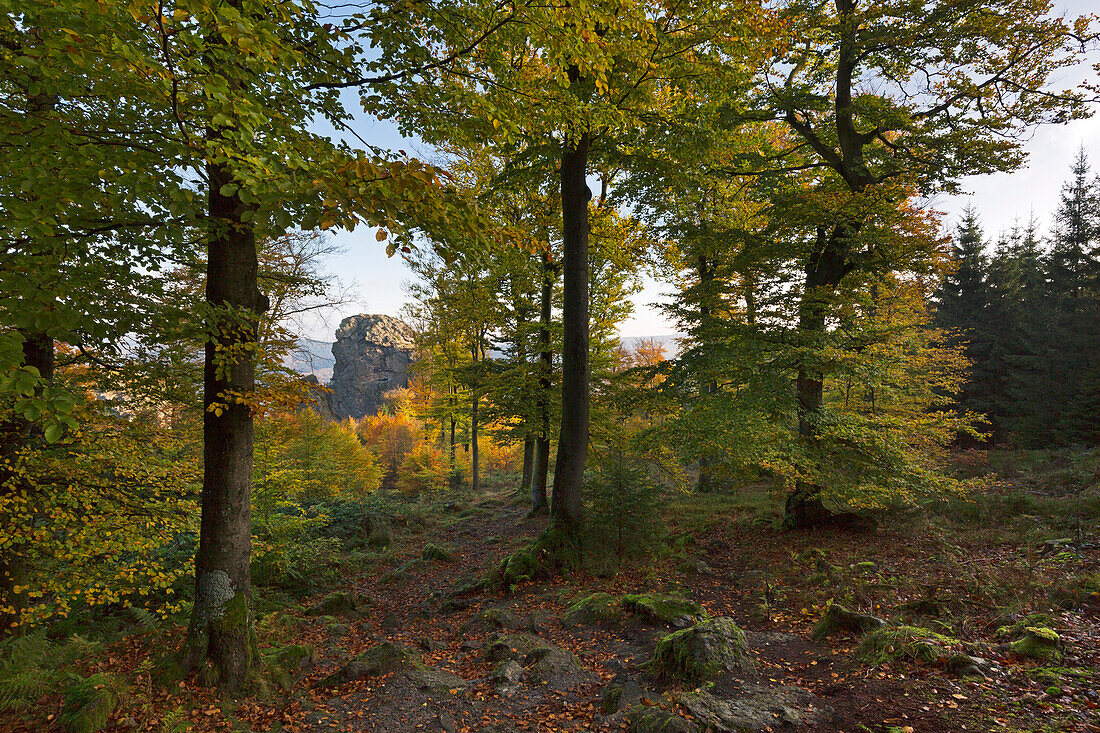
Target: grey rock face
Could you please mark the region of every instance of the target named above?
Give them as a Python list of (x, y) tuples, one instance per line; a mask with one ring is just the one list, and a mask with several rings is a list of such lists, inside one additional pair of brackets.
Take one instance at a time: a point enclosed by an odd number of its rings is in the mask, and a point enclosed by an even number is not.
[(361, 314), (343, 319), (336, 333), (337, 340), (332, 347), (334, 362), (329, 401), (332, 414), (339, 420), (349, 417), (358, 418), (377, 413), (382, 403), (382, 395), (389, 389), (408, 387), (408, 371), (414, 348), (414, 334), (410, 326), (395, 318), (384, 315)]

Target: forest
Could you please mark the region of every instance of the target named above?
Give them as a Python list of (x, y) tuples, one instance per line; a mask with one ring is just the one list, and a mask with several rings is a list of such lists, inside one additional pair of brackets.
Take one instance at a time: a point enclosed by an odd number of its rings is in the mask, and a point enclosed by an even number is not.
[[(159, 733), (631, 731), (635, 733), (1100, 731), (1100, 151), (1084, 143), (1063, 170), (1055, 208), (1017, 211), (1012, 227), (975, 204), (953, 216), (939, 205), (1007, 174), (1021, 189), (1036, 187), (1031, 143), (1043, 130), (1081, 130), (1100, 105), (1100, 16), (1075, 14), (1070, 0), (192, 0), (0, 0), (0, 482), (0, 732)], [(352, 315), (336, 260), (348, 240), (401, 262), (408, 279), (402, 312)], [(625, 339), (622, 332), (646, 283), (658, 283), (675, 339)], [(296, 369), (321, 317), (340, 313), (332, 381)], [(346, 366), (368, 325), (386, 333), (374, 377)]]

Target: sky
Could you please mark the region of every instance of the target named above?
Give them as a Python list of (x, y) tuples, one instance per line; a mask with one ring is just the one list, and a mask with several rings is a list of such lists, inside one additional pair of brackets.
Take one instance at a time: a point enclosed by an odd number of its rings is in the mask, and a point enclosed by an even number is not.
[[(999, 233), (1012, 227), (1015, 221), (1026, 222), (1033, 213), (1045, 230), (1058, 203), (1060, 191), (1078, 149), (1083, 145), (1093, 164), (1093, 172), (1100, 171), (1100, 116), (1063, 125), (1038, 128), (1024, 146), (1029, 156), (1025, 166), (1011, 173), (969, 178), (963, 181), (964, 195), (935, 197), (930, 204), (944, 214), (944, 227), (953, 228), (965, 206), (975, 206), (988, 239), (995, 239)], [(374, 229), (360, 228), (350, 232), (339, 230), (329, 236), (343, 251), (329, 258), (324, 267), (352, 294), (346, 302), (319, 315), (315, 321), (304, 325), (305, 337), (329, 342), (342, 317), (359, 313), (378, 313), (399, 316), (407, 300), (404, 286), (411, 274), (400, 257), (387, 258), (384, 244), (375, 240)], [(633, 297), (634, 314), (621, 325), (620, 334), (626, 338), (674, 334), (676, 329), (653, 305), (666, 300), (669, 286), (646, 279), (644, 290)], [(403, 150), (431, 159), (431, 152), (415, 141), (402, 138), (392, 123), (365, 117), (352, 125), (360, 137), (374, 145)], [(1060, 0), (1055, 7), (1071, 15), (1100, 11), (1100, 0)], [(1052, 87), (1066, 87), (1087, 72), (1074, 69), (1052, 76)], [(358, 108), (353, 92), (347, 96), (348, 109)]]

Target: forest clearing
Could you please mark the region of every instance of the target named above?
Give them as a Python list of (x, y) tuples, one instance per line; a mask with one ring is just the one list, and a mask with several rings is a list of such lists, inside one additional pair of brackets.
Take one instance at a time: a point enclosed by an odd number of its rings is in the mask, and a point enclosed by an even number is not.
[(0, 0), (0, 646), (0, 732), (631, 731), (635, 733), (1100, 731), (1100, 178), (1093, 166), (1100, 138), (1100, 20), (1088, 0), (266, 0)]

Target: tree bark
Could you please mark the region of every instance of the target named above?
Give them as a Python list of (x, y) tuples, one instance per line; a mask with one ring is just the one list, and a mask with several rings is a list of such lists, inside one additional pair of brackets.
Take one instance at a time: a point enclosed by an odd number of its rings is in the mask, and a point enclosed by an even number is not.
[[(472, 394), (471, 405), (471, 444), (472, 490), (476, 495), (480, 487), (479, 474), (479, 447), (478, 438), (479, 426), (478, 421), (479, 397), (475, 383), (471, 390)], [(473, 362), (476, 368), (478, 362), (479, 348), (475, 345), (472, 351)]]
[(592, 196), (585, 179), (590, 137), (587, 131), (575, 139), (566, 141), (562, 154), (560, 177), (563, 214), (563, 335), (561, 419), (551, 507), (552, 526), (571, 542), (579, 539), (583, 521), (582, 489), (588, 445), (590, 395), (589, 390), (589, 340), (588, 203)]
[[(705, 255), (699, 255), (697, 263), (701, 297), (700, 312), (700, 320), (705, 332), (709, 331), (709, 322), (713, 311), (712, 307), (714, 271), (713, 266), (709, 264)], [(713, 491), (713, 457), (705, 453), (699, 458), (699, 474), (696, 489), (698, 493), (708, 493)], [(703, 393), (709, 397), (717, 393), (717, 383), (713, 380), (709, 380), (703, 387)]]
[(539, 416), (539, 430), (536, 436), (533, 474), (531, 487), (532, 493), (532, 513), (537, 514), (549, 512), (547, 489), (548, 485), (550, 436), (550, 414), (553, 364), (551, 346), (552, 297), (556, 269), (547, 250), (542, 256), (542, 281), (540, 299), (540, 314), (538, 336), (539, 362), (539, 383), (537, 397)]
[(526, 494), (531, 490), (532, 482), (535, 447), (535, 434), (529, 434), (525, 437), (523, 451), (523, 460), (521, 472), (521, 481), (520, 494)]
[(237, 194), (223, 196), (222, 186), (233, 182), (232, 173), (226, 165), (214, 163), (207, 165), (209, 188), (209, 220), (206, 298), (212, 312), (210, 325), (217, 335), (205, 345), (204, 384), (204, 468), (199, 546), (196, 558), (196, 593), (185, 652), (185, 666), (198, 669), (208, 680), (233, 691), (251, 683), (256, 654), (249, 566), (251, 538), (250, 501), (253, 455), (253, 419), (250, 405), (233, 400), (231, 395), (248, 398), (254, 390), (254, 358), (250, 347), (256, 342), (258, 314), (267, 309), (264, 297), (258, 292), (256, 243), (253, 228), (242, 216), (249, 208)]
[[(829, 304), (842, 280), (854, 268), (850, 258), (851, 239), (859, 229), (837, 226), (831, 232), (822, 227), (817, 229), (817, 246), (806, 264), (804, 289), (799, 307), (799, 330), (804, 336), (811, 335), (811, 339), (824, 334)], [(799, 365), (796, 383), (796, 392), (799, 436), (808, 442), (814, 440), (817, 429), (816, 425), (823, 402), (823, 371), (813, 360), (809, 358)], [(784, 523), (787, 527), (796, 529), (820, 526), (831, 523), (835, 517), (822, 503), (820, 486), (806, 482), (799, 482), (786, 499)], [(815, 344), (809, 343), (810, 348), (816, 348)]]

